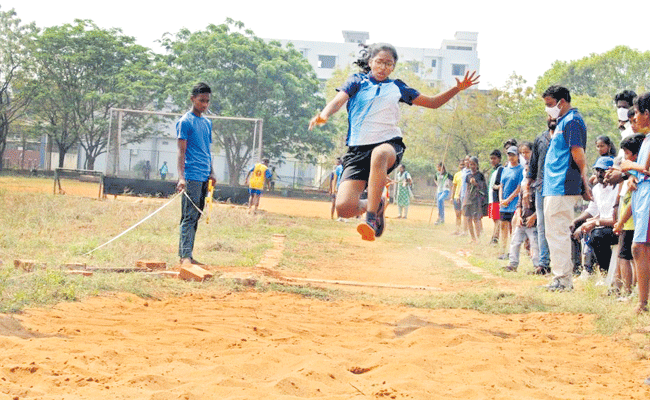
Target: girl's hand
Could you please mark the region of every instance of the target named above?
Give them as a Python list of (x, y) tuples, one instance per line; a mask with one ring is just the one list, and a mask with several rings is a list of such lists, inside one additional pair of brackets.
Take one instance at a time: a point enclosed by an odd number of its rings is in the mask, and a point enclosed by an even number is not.
[(460, 91), (464, 90), (470, 87), (479, 83), (478, 79), (480, 78), (480, 75), (476, 76), (475, 77), (476, 71), (472, 71), (471, 76), (468, 70), (465, 74), (463, 81), (461, 81), (457, 78), (455, 78), (457, 83), (457, 84), (456, 88)]
[(326, 123), (327, 122), (327, 118), (322, 117), (321, 113), (318, 113), (317, 115), (310, 120), (309, 127), (309, 131), (314, 130), (312, 129), (316, 126), (320, 126)]

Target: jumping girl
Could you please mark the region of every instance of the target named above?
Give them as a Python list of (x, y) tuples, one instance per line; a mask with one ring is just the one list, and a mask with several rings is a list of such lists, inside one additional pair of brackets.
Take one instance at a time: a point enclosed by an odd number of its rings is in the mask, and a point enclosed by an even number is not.
[[(400, 129), (397, 125), (400, 117), (399, 102), (435, 109), (443, 105), (461, 91), (479, 83), (475, 72), (466, 73), (462, 81), (458, 79), (455, 87), (435, 96), (423, 95), (400, 80), (393, 80), (388, 77), (394, 70), (398, 57), (396, 49), (391, 44), (375, 44), (364, 47), (359, 58), (355, 63), (362, 71), (351, 76), (325, 108), (310, 120), (309, 129), (323, 124), (346, 103), (349, 123), (346, 144), (349, 148), (343, 159), (344, 170), (336, 201), (337, 214), (344, 218), (353, 218), (366, 212), (366, 221), (358, 225), (357, 230), (364, 240), (372, 241), (383, 233), (385, 204), (381, 200), (381, 194), (386, 182), (387, 175), (400, 163), (405, 147)], [(368, 200), (361, 200), (360, 195), (367, 186), (368, 192)]]

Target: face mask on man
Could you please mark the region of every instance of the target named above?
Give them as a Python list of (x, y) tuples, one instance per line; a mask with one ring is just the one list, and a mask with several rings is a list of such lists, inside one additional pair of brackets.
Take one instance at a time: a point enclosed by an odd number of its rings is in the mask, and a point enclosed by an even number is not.
[(559, 102), (562, 100), (558, 100), (555, 106), (553, 107), (545, 107), (545, 110), (548, 115), (553, 119), (557, 119), (559, 116), (561, 111), (559, 107)]
[(628, 109), (622, 107), (617, 109), (618, 119), (620, 121), (628, 121)]

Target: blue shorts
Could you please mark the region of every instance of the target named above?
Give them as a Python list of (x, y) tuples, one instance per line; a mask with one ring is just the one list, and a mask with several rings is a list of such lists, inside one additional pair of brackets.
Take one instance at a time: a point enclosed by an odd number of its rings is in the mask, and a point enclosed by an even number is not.
[(633, 243), (650, 243), (649, 231), (650, 219), (650, 181), (640, 181), (637, 186), (637, 190), (632, 195), (632, 204), (634, 223), (634, 234)]
[(263, 191), (259, 189), (255, 189), (249, 188), (248, 191), (250, 195), (256, 195), (261, 196), (262, 192)]

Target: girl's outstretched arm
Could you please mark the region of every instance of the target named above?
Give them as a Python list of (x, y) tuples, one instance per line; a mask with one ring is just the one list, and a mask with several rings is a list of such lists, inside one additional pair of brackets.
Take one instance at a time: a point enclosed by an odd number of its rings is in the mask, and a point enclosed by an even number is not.
[(414, 105), (435, 109), (440, 107), (446, 103), (457, 94), (461, 91), (479, 83), (480, 75), (476, 76), (476, 71), (471, 72), (467, 71), (462, 82), (456, 77), (457, 85), (447, 91), (434, 96), (421, 95), (416, 98), (413, 102)]
[(339, 91), (333, 99), (326, 105), (324, 109), (311, 119), (309, 124), (309, 128), (310, 132), (315, 126), (325, 124), (330, 116), (337, 112), (349, 99), (349, 95), (343, 91)]

